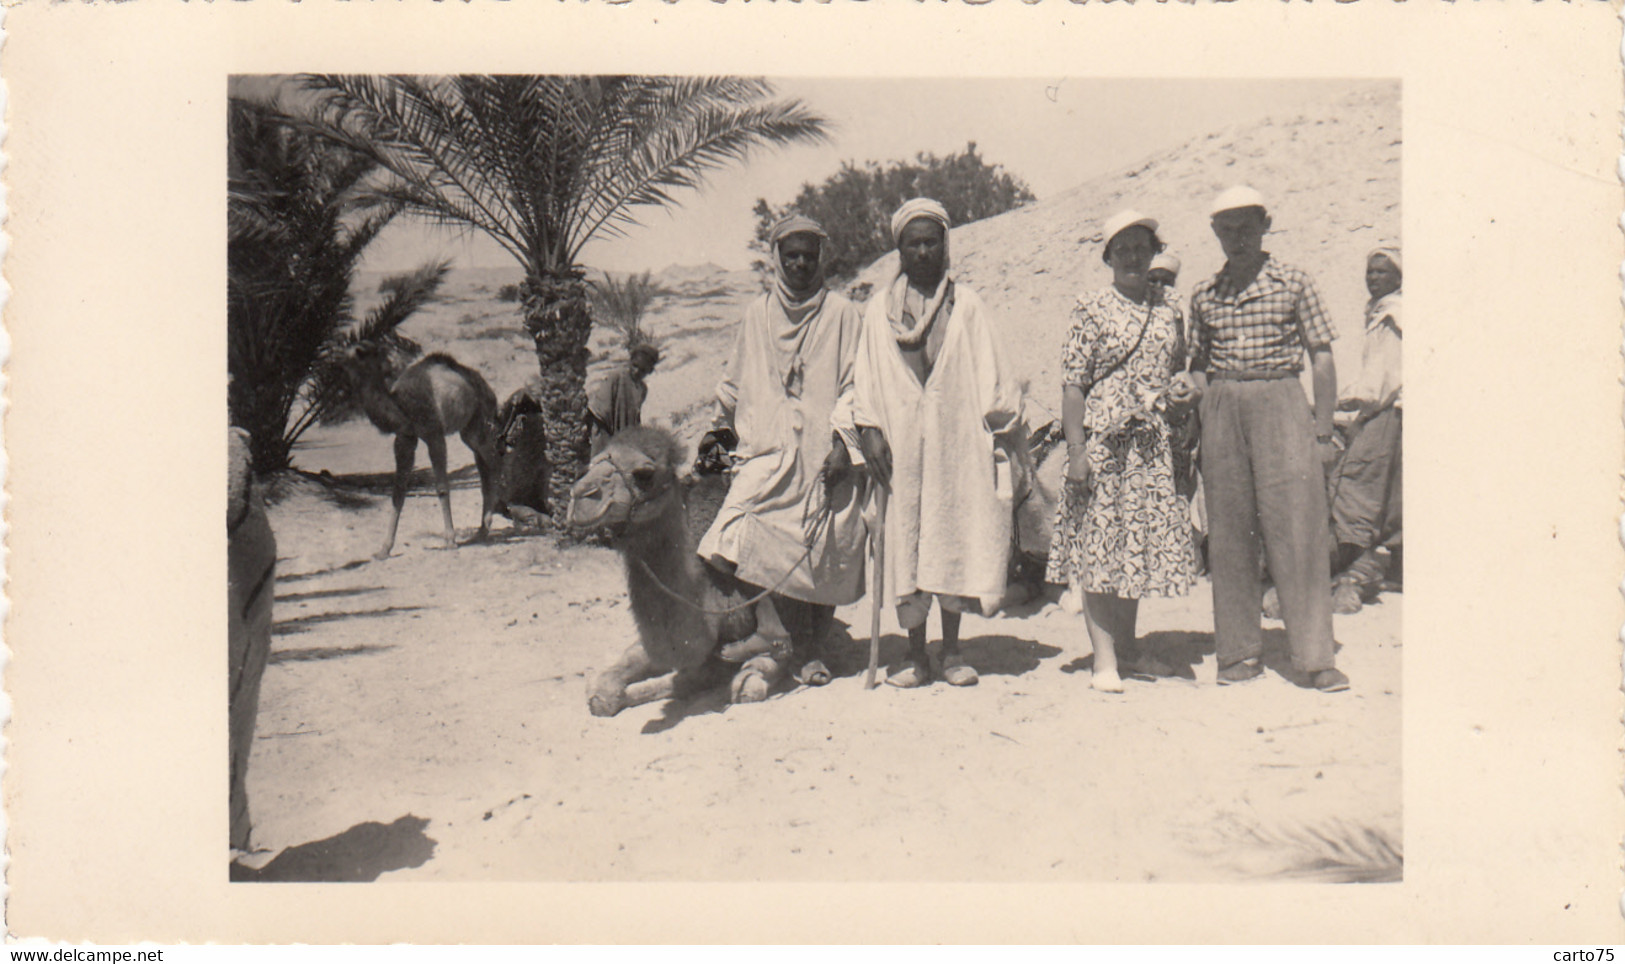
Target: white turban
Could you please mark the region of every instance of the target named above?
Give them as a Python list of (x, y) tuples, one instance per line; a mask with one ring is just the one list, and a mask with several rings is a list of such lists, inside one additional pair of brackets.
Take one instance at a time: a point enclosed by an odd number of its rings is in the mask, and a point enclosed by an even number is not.
[(1162, 269), (1166, 270), (1176, 277), (1181, 269), (1181, 262), (1179, 258), (1171, 253), (1164, 252), (1155, 255), (1150, 263), (1148, 271)]
[(890, 225), (894, 244), (900, 242), (901, 235), (907, 224), (921, 217), (927, 218), (941, 224), (945, 232), (951, 227), (950, 218), (944, 206), (935, 200), (921, 197), (906, 201), (892, 216)]
[(1367, 259), (1368, 263), (1373, 259), (1380, 256), (1390, 261), (1394, 266), (1396, 270), (1403, 271), (1399, 249), (1397, 245), (1382, 245), (1369, 252)]

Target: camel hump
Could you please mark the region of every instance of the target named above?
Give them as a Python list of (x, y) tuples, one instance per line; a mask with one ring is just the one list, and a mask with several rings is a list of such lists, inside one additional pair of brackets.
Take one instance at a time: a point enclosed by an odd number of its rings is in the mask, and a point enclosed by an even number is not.
[(476, 369), (462, 363), (452, 356), (442, 352), (434, 352), (423, 357), (417, 364), (424, 367), (437, 366), (453, 372), (474, 389), (480, 414), (486, 419), (494, 421), (498, 405), (494, 391), (480, 372)]
[(435, 430), (450, 434), (459, 433), (476, 422), (493, 427), (497, 405), (494, 392), (478, 372), (443, 354), (435, 353), (418, 360), (406, 369), (394, 383), (389, 393), (413, 425), (423, 430)]

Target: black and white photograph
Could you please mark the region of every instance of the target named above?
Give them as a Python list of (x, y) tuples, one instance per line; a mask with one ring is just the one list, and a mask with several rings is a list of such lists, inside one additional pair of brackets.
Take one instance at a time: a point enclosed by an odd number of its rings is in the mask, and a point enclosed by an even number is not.
[[(1577, 6), (1461, 27), (1416, 4), (1253, 8), (1165, 3), (979, 8), (807, 5), (565, 7), (531, 22), (509, 7), (344, 8), (144, 13), (150, 47), (67, 8), (23, 15), (54, 32), (84, 26), (87, 61), (140, 91), (71, 78), (25, 44), (7, 72), (19, 117), (78, 116), (14, 132), (8, 446), (13, 461), (7, 736), (11, 927), (58, 939), (294, 942), (1306, 942), (1549, 940), (1617, 918), (1619, 832), (1618, 357), (1618, 230), (1577, 214), (1619, 187), (1598, 131), (1616, 122), (1619, 64), (1580, 58), (1553, 16), (1600, 23)], [(107, 912), (76, 925), (68, 852), (107, 868)], [(1496, 48), (1522, 78), (1467, 65)]]
[(229, 121), (229, 397), (240, 526), (231, 533), (233, 880), (1402, 880), (1402, 86), (1396, 80), (859, 80), (587, 75), (234, 76)]

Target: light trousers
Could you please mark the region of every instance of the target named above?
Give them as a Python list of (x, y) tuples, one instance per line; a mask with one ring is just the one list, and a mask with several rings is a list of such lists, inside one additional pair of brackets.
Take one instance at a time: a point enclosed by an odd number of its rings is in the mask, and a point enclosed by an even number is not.
[(1294, 667), (1305, 674), (1334, 667), (1330, 588), (1330, 538), (1324, 472), (1316, 452), (1312, 415), (1297, 378), (1260, 380), (1212, 379), (1199, 407), (1202, 425), (1201, 464), (1209, 530), (1209, 560), (1214, 602), (1217, 661), (1223, 667), (1262, 655), (1260, 541), (1279, 595)]

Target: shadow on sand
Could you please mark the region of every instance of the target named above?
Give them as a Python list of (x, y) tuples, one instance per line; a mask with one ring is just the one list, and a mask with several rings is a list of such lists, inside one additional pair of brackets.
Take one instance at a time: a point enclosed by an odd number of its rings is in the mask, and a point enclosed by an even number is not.
[(355, 826), (335, 836), (285, 849), (259, 870), (233, 861), (230, 867), (230, 880), (236, 882), (371, 882), (385, 872), (421, 866), (433, 856), (436, 841), (426, 836), (427, 819), (406, 815), (387, 825), (369, 821)]
[(346, 647), (312, 647), (273, 651), (268, 658), (269, 664), (318, 661), (392, 650), (395, 646), (387, 645), (360, 644)]
[[(1029, 640), (1003, 635), (985, 635), (962, 640), (961, 650), (966, 660), (982, 676), (1020, 676), (1037, 668), (1042, 661), (1061, 654), (1060, 648)], [(690, 697), (665, 701), (661, 709), (661, 716), (646, 723), (641, 731), (644, 735), (667, 732), (688, 717), (726, 712), (730, 706), (728, 688), (731, 676), (723, 671), (699, 693)], [(853, 678), (867, 674), (868, 640), (853, 639), (850, 624), (838, 619), (833, 624), (823, 660), (833, 679)], [(881, 636), (878, 682), (883, 682), (888, 673), (898, 668), (906, 657), (908, 645), (906, 636), (894, 633)], [(768, 698), (775, 699), (808, 687), (791, 677), (796, 668), (792, 666)], [(939, 644), (933, 641), (930, 652), (936, 657)]]
[[(1037, 668), (1042, 660), (1052, 658), (1062, 653), (1059, 648), (1034, 641), (1000, 634), (961, 639), (961, 651), (966, 661), (982, 676), (1020, 676)], [(849, 635), (844, 643), (837, 637), (831, 648), (831, 655), (826, 661), (834, 677), (842, 678), (858, 676), (867, 673), (868, 639), (854, 640)], [(900, 667), (907, 655), (908, 643), (906, 635), (883, 634), (880, 641), (880, 670), (876, 677), (883, 682), (887, 673)], [(940, 658), (940, 642), (933, 638), (927, 645), (934, 662)]]
[[(1175, 678), (1193, 681), (1197, 679), (1197, 667), (1215, 653), (1214, 633), (1172, 630), (1148, 633), (1138, 639), (1141, 652), (1153, 655), (1169, 665)], [(1264, 650), (1262, 660), (1265, 667), (1300, 687), (1312, 687), (1311, 678), (1293, 669), (1287, 635), (1283, 628), (1267, 628), (1262, 631)], [(1061, 671), (1068, 674), (1093, 669), (1093, 654), (1071, 660), (1061, 667)], [(1341, 649), (1341, 644), (1334, 643), (1334, 652)]]
[(320, 599), (354, 596), (385, 591), (385, 587), (380, 586), (374, 587), (363, 587), (295, 592), (279, 594), (274, 598), (277, 603), (284, 603), (302, 602)]
[(273, 635), (288, 635), (309, 632), (308, 627), (318, 624), (356, 618), (384, 618), (398, 613), (418, 611), (426, 608), (419, 606), (392, 606), (373, 610), (313, 614), (274, 622), (272, 628)]

